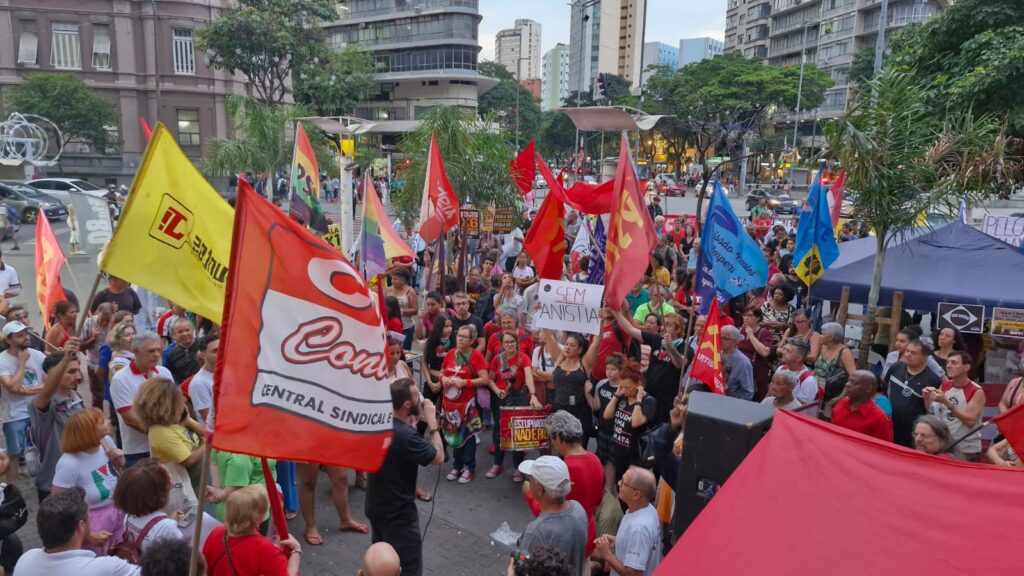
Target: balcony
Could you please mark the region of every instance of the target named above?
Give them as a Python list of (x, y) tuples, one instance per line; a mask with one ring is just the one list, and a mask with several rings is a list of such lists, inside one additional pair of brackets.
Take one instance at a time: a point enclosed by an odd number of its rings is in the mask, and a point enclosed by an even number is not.
[(479, 0), (418, 0), (414, 1), (402, 0), (394, 0), (390, 3), (379, 0), (343, 0), (336, 4), (337, 11), (340, 21), (379, 17), (383, 16), (392, 17), (402, 15), (416, 15), (422, 13), (449, 8), (462, 8), (471, 10), (475, 12), (479, 12)]

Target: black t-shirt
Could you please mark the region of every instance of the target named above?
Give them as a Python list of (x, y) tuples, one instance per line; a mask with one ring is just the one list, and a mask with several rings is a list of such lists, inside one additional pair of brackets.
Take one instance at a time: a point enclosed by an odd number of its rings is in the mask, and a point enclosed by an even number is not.
[[(659, 334), (648, 332), (641, 332), (643, 343), (651, 347), (651, 352), (648, 369), (646, 375), (646, 392), (655, 398), (657, 402), (657, 409), (654, 419), (655, 425), (668, 421), (670, 411), (674, 403), (674, 399), (678, 392), (681, 370), (675, 367), (668, 353), (662, 347), (664, 338)], [(685, 344), (683, 339), (678, 339), (674, 344), (682, 354)]]
[(599, 432), (605, 433), (611, 435), (613, 428), (613, 422), (603, 418), (604, 411), (609, 403), (613, 400), (617, 387), (607, 379), (603, 379), (595, 386), (594, 393), (600, 404), (599, 410), (597, 414), (598, 428)]
[(198, 346), (194, 343), (190, 348), (186, 348), (176, 345), (168, 352), (167, 359), (165, 366), (172, 374), (174, 381), (180, 385), (185, 380), (198, 372), (200, 367), (197, 357)]
[(926, 412), (922, 396), (922, 390), (927, 387), (939, 388), (943, 380), (926, 365), (920, 374), (910, 374), (907, 365), (900, 361), (890, 368), (885, 381), (888, 396), (892, 405), (893, 414), (894, 442), (907, 447), (913, 447), (913, 439), (912, 434), (914, 421)]
[(458, 330), (462, 327), (471, 324), (475, 326), (477, 331), (477, 341), (473, 342), (473, 347), (476, 348), (480, 338), (484, 337), (483, 321), (478, 316), (471, 314), (468, 318), (464, 320), (459, 319), (454, 315), (451, 316), (452, 326), (452, 340), (454, 341), (457, 336)]
[[(612, 439), (617, 453), (624, 453), (635, 454), (638, 460), (639, 454), (639, 446), (638, 437), (651, 425), (657, 409), (657, 401), (651, 395), (646, 395), (640, 403), (643, 415), (648, 419), (648, 424), (640, 429), (634, 430), (632, 424), (632, 415), (636, 403), (630, 404), (627, 398), (623, 397), (619, 399), (613, 422), (613, 434)], [(630, 461), (629, 464), (636, 464), (636, 461)]]
[(418, 467), (430, 465), (436, 455), (436, 450), (427, 439), (417, 434), (415, 428), (403, 421), (393, 420), (393, 436), (382, 466), (377, 472), (369, 475), (365, 505), (365, 515), (372, 521), (380, 522), (406, 514), (417, 514), (415, 503), (415, 491)]
[(90, 311), (95, 312), (98, 306), (103, 303), (114, 303), (118, 310), (123, 310), (130, 311), (133, 315), (137, 315), (141, 309), (141, 302), (135, 290), (129, 287), (121, 293), (113, 293), (108, 288), (101, 291), (96, 294), (93, 300)]

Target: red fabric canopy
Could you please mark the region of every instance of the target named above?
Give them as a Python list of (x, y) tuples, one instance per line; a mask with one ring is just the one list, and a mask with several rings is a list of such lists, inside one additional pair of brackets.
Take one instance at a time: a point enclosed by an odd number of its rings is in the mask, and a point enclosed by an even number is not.
[(1024, 529), (1024, 470), (956, 462), (920, 453), (788, 412), (778, 411), (771, 429), (679, 540), (657, 570), (656, 576), (683, 574), (713, 574), (720, 576), (823, 574), (834, 576), (877, 574), (921, 575), (1024, 574), (1021, 540)]

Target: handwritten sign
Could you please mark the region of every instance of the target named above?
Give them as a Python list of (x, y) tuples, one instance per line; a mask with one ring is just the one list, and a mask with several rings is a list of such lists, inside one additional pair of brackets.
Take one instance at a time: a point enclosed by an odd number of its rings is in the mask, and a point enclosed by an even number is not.
[(512, 208), (498, 208), (494, 210), (494, 218), (492, 227), (494, 233), (502, 234), (511, 233), (514, 228), (514, 212)]
[(493, 209), (486, 208), (482, 210), (482, 215), (481, 228), (482, 232), (493, 232), (495, 214)]
[(328, 224), (328, 232), (322, 236), (322, 239), (335, 248), (340, 251), (342, 246), (341, 241), (341, 235), (340, 226), (337, 224)]
[(991, 335), (998, 336), (1014, 338), (1024, 338), (1024, 310), (994, 307), (993, 309), (991, 325)]
[(481, 222), (481, 213), (478, 209), (461, 209), (460, 214), (460, 225), (468, 237), (473, 238), (479, 238), (481, 230), (480, 228)]
[(597, 334), (601, 328), (599, 312), (603, 296), (604, 286), (551, 280), (541, 280), (538, 295), (540, 307), (534, 318), (534, 327), (590, 334)]
[(982, 227), (982, 231), (993, 237), (1013, 245), (1013, 246), (1020, 247), (1024, 238), (1024, 218), (987, 214), (984, 218)]
[(500, 407), (500, 448), (504, 451), (524, 451), (548, 447), (549, 442), (546, 425), (550, 408), (512, 407)]

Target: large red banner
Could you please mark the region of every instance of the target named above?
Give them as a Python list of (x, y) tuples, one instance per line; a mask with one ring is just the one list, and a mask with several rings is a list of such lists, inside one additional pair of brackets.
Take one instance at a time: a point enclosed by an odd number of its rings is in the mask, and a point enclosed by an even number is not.
[(338, 252), (262, 198), (247, 184), (239, 186), (234, 228), (234, 239), (222, 331), (223, 343), (217, 365), (214, 447), (221, 450), (264, 457), (342, 466), (375, 471), (383, 461), (392, 428), (392, 409), (387, 382), (385, 329), (365, 280)]

